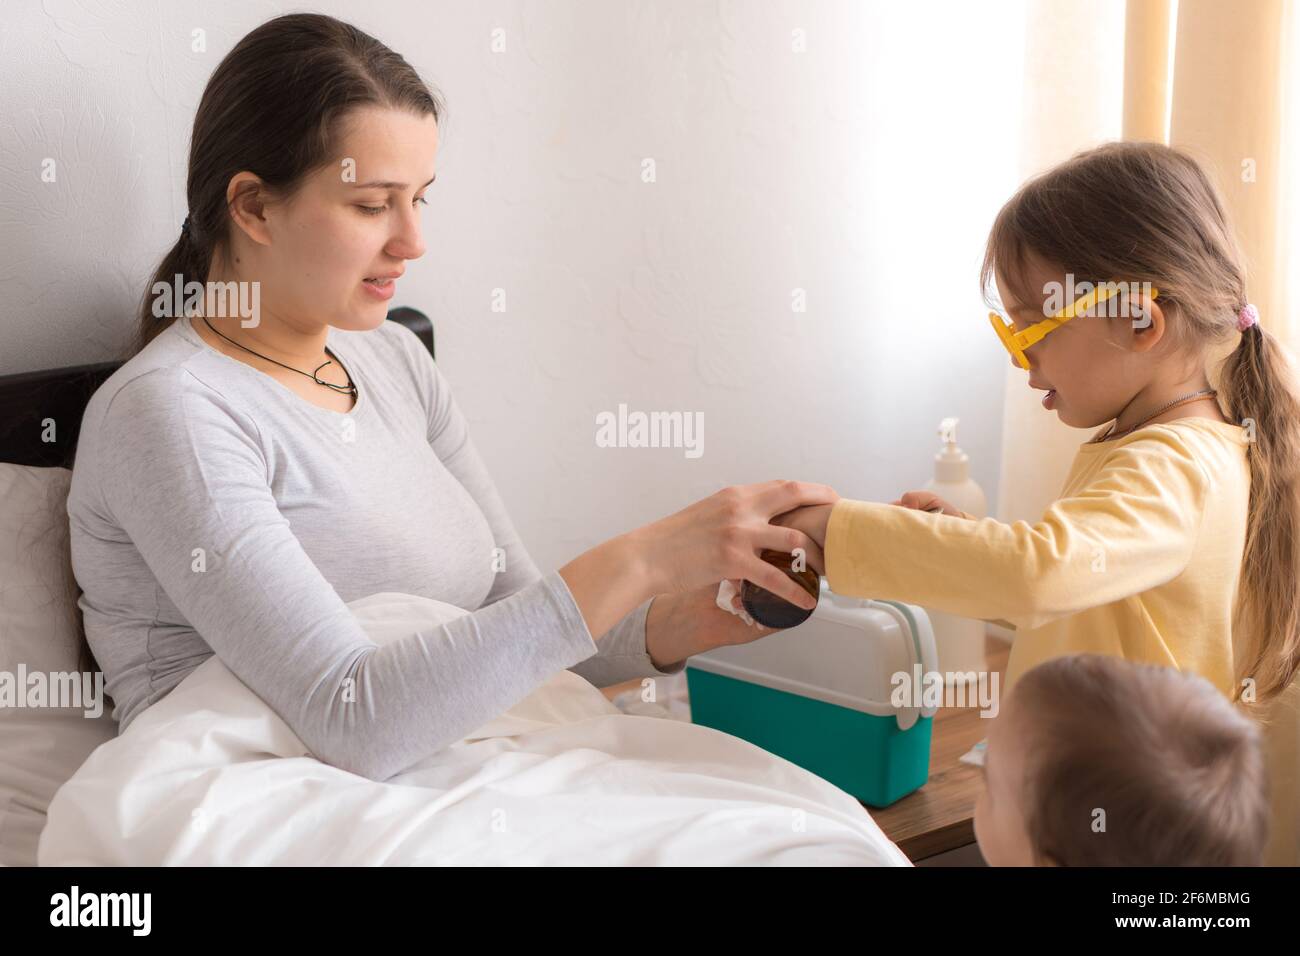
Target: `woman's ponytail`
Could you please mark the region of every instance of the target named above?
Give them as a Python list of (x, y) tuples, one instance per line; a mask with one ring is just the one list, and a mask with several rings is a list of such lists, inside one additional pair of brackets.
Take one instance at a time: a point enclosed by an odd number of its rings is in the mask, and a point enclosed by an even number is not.
[[(163, 258), (146, 288), (140, 309), (140, 320), (136, 339), (131, 354), (136, 354), (183, 313), (184, 290), (190, 282), (205, 283), (212, 255), (211, 247), (204, 242), (204, 233), (188, 217), (179, 237), (170, 250)], [(182, 294), (178, 300), (175, 293), (178, 289)], [(160, 287), (169, 291), (163, 293)]]

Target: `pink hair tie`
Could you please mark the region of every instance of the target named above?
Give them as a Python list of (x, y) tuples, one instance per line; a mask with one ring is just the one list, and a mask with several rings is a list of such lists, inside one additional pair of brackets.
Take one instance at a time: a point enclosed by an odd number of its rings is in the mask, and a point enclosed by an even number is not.
[(1248, 304), (1240, 310), (1238, 317), (1237, 327), (1239, 331), (1244, 332), (1252, 326), (1258, 324), (1259, 316), (1258, 310), (1254, 304)]

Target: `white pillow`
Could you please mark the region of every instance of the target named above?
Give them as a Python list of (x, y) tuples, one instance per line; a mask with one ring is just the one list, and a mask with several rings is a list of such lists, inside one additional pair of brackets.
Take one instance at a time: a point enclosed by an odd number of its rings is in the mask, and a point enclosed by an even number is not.
[[(66, 500), (72, 472), (64, 468), (42, 468), (0, 463), (0, 678), (21, 696), (25, 689), (18, 684), (20, 664), (27, 674), (80, 673), (77, 589), (71, 568)], [(46, 809), (56, 790), (71, 777), (95, 748), (118, 734), (110, 703), (102, 697), (100, 716), (87, 717), (85, 707), (17, 707), (0, 697), (0, 865), (35, 866), (37, 841), (46, 821)]]

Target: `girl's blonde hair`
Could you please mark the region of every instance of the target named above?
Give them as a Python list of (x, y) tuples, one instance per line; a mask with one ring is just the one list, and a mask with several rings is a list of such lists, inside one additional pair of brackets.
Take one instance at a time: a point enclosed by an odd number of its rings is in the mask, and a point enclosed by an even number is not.
[(1232, 337), (1241, 336), (1219, 370), (1218, 398), (1227, 418), (1247, 428), (1251, 484), (1249, 513), (1234, 632), (1234, 651), (1237, 686), (1233, 697), (1249, 709), (1271, 700), (1293, 682), (1300, 667), (1300, 555), (1300, 401), (1288, 357), (1276, 338), (1257, 324), (1240, 334), (1236, 319), (1248, 302), (1243, 258), (1217, 191), (1197, 162), (1181, 151), (1156, 143), (1118, 142), (1087, 150), (1025, 184), (1000, 211), (988, 237), (980, 283), (987, 297), (998, 278), (1024, 303), (1041, 298), (1025, 286), (1030, 253), (1082, 282), (1148, 282), (1156, 288), (1174, 348), (1204, 359), (1211, 351), (1222, 352)]

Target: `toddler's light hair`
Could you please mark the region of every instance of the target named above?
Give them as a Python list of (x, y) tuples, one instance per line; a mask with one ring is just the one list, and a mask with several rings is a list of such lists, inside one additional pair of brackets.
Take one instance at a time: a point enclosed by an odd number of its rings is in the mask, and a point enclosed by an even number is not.
[(1269, 824), (1267, 769), (1257, 727), (1206, 679), (1168, 667), (1135, 663), (1110, 655), (1078, 654), (1051, 659), (1027, 672), (1010, 692), (1025, 749), (1023, 802), (1029, 839), (1037, 862), (1071, 866), (1238, 866), (1262, 864)]

